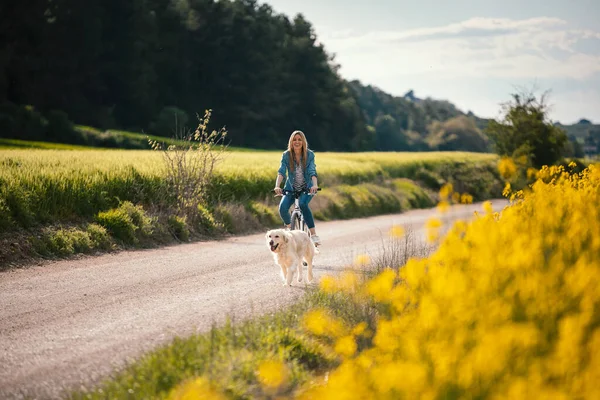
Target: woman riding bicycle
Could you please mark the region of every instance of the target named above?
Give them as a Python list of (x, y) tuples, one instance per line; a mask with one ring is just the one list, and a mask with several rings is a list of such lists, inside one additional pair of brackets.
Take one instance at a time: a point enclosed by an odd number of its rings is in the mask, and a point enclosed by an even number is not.
[(282, 195), (281, 182), (286, 179), (284, 188), (288, 193), (282, 197), (279, 206), (279, 213), (285, 225), (289, 228), (291, 223), (290, 208), (294, 203), (294, 195), (289, 192), (306, 190), (311, 194), (303, 193), (299, 199), (300, 207), (306, 223), (309, 229), (312, 241), (316, 245), (320, 245), (320, 240), (316, 233), (314, 219), (308, 203), (312, 200), (313, 195), (317, 193), (318, 187), (318, 178), (316, 168), (314, 151), (308, 149), (306, 137), (302, 131), (296, 130), (291, 135), (288, 144), (287, 150), (283, 152), (274, 190), (277, 195)]

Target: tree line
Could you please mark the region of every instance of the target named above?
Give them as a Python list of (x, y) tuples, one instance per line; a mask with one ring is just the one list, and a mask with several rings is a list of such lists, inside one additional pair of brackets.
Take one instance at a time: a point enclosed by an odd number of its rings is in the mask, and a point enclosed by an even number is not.
[(103, 129), (119, 129), (171, 136), (176, 124), (194, 126), (196, 114), (211, 108), (214, 125), (227, 127), (232, 144), (245, 147), (280, 148), (286, 144), (288, 134), (296, 129), (305, 130), (315, 150), (355, 151), (364, 150), (424, 150), (432, 148), (427, 138), (429, 124), (434, 121), (444, 121), (462, 114), (449, 103), (430, 100), (420, 102), (392, 96), (356, 81), (347, 82), (338, 75), (339, 66), (318, 40), (311, 24), (300, 14), (292, 18), (274, 12), (271, 6), (252, 0), (90, 0), (34, 0), (26, 3), (11, 0), (0, 5), (0, 31), (4, 39), (0, 45), (0, 126), (3, 135), (23, 138), (76, 140), (76, 135), (68, 133), (69, 121)]

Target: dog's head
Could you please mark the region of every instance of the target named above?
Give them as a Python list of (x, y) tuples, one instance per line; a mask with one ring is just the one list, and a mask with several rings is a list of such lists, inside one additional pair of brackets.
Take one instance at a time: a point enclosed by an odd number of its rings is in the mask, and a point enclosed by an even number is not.
[(273, 230), (269, 230), (266, 234), (266, 240), (267, 244), (272, 252), (278, 252), (288, 241), (288, 235), (286, 231), (282, 229), (275, 229)]

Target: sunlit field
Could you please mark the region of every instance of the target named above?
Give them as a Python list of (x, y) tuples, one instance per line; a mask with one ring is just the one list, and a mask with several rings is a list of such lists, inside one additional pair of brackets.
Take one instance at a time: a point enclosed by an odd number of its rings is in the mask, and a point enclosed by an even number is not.
[[(158, 204), (164, 201), (157, 193), (164, 187), (166, 174), (162, 155), (159, 151), (143, 150), (0, 150), (0, 228), (3, 212), (10, 208), (14, 218), (24, 225), (34, 221), (42, 222), (75, 216), (85, 217), (126, 200), (146, 204)], [(437, 169), (463, 164), (493, 165), (498, 157), (491, 154), (469, 153), (433, 153), (317, 153), (316, 161), (319, 174), (320, 185), (325, 187), (343, 183), (351, 184), (373, 181), (379, 178), (410, 177), (420, 168)], [(227, 151), (218, 166), (212, 184), (211, 195), (222, 200), (256, 199), (266, 195), (273, 186), (282, 151), (263, 151), (249, 152)]]
[[(134, 167), (139, 173), (150, 176), (160, 176), (162, 172), (162, 160), (160, 152), (144, 150), (88, 150), (84, 151), (32, 150), (0, 150), (0, 163), (4, 167), (1, 172), (3, 179), (10, 181), (21, 176), (63, 176), (77, 170), (81, 174), (90, 175), (122, 171)], [(498, 159), (496, 155), (485, 153), (451, 152), (395, 153), (325, 153), (317, 153), (316, 161), (319, 173), (331, 179), (343, 179), (347, 176), (373, 176), (383, 172), (393, 177), (402, 176), (421, 166), (437, 166), (448, 163), (475, 162), (484, 162)], [(218, 169), (220, 175), (243, 176), (250, 180), (255, 176), (266, 174), (271, 178), (276, 173), (281, 157), (282, 151), (239, 152), (234, 151), (225, 153), (223, 160)]]

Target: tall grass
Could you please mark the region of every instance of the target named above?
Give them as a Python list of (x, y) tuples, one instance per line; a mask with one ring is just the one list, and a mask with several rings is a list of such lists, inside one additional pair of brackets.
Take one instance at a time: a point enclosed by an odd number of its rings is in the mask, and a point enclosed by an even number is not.
[[(123, 201), (129, 201), (153, 207), (171, 207), (174, 199), (169, 194), (165, 178), (166, 174), (161, 155), (157, 152), (141, 150), (88, 150), (84, 151), (36, 150), (0, 150), (0, 229), (19, 226), (26, 227), (41, 223), (91, 217), (100, 211), (115, 207)], [(410, 176), (420, 169), (443, 172), (460, 165), (470, 168), (494, 169), (496, 156), (490, 154), (440, 153), (318, 153), (317, 165), (320, 176), (320, 185), (325, 187), (337, 184), (355, 184), (359, 182), (377, 182), (388, 177), (403, 177)], [(281, 156), (280, 151), (235, 152), (226, 152), (224, 160), (217, 168), (209, 187), (209, 201), (215, 202), (263, 199), (272, 187)]]

